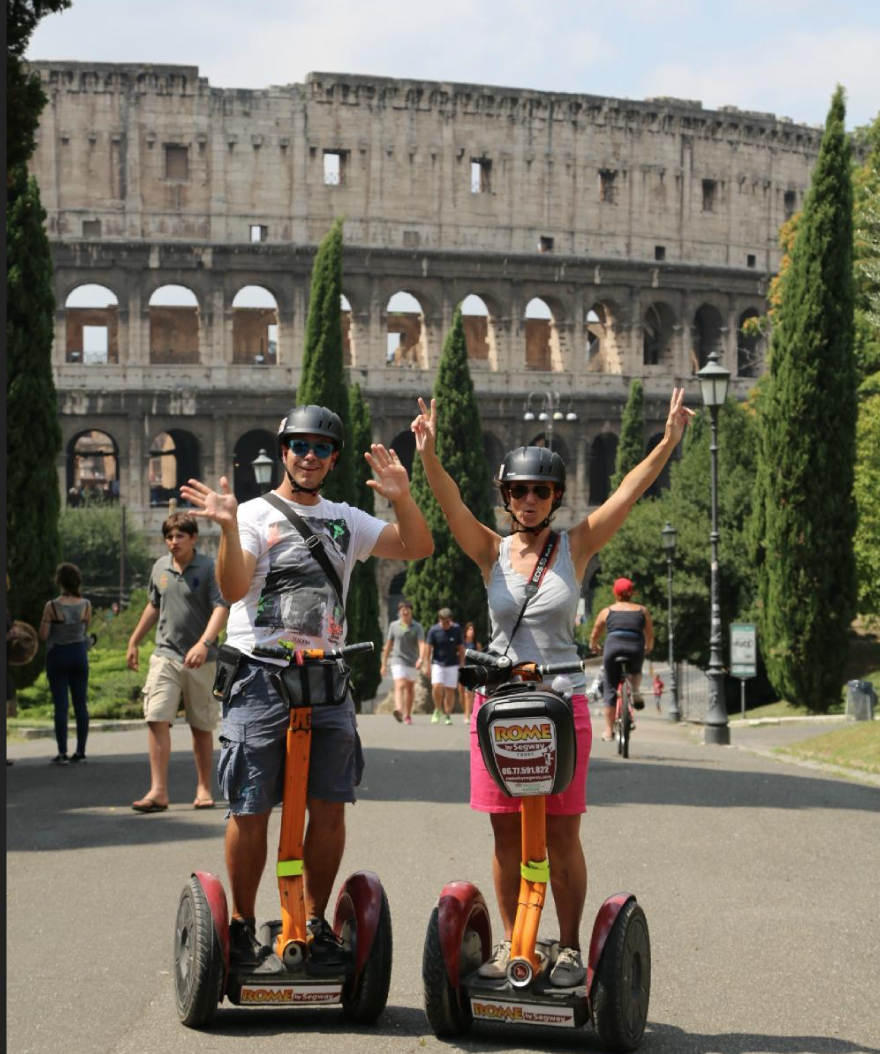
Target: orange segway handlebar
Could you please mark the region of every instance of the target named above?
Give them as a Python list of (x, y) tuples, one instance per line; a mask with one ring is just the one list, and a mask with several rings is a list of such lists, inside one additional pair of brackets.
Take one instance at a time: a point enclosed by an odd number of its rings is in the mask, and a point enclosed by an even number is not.
[(314, 649), (295, 649), (293, 645), (281, 646), (257, 646), (253, 649), (254, 655), (261, 657), (281, 659), (297, 662), (295, 656), (299, 653), (302, 657), (302, 661), (316, 661), (328, 659), (332, 660), (372, 652), (376, 648), (372, 641), (356, 643), (332, 650)]

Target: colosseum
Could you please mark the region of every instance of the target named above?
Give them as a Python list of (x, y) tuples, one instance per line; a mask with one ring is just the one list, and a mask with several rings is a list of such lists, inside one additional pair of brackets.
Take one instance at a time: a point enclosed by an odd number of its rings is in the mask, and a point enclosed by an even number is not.
[(763, 312), (768, 282), (779, 263), (778, 228), (803, 203), (822, 130), (728, 105), (709, 112), (696, 100), (657, 98), (640, 101), (463, 84), (311, 72), (302, 83), (248, 90), (216, 88), (189, 66), (34, 62), (48, 98), (31, 167), (41, 187), (55, 263), (57, 319), (53, 359), (64, 439), (58, 482), (72, 502), (90, 488), (123, 502), (135, 522), (154, 538), (182, 479), (228, 474), (240, 499), (257, 494), (251, 463), (262, 448), (272, 451), (274, 425), (291, 403), (299, 380), (311, 268), (316, 247), (336, 216), (345, 216), (343, 324), (346, 362), (372, 407), (376, 437), (412, 459), (411, 421), (417, 395), (427, 395), (456, 304), (462, 303), (473, 379), (479, 396), (487, 457), (494, 468), (504, 450), (527, 441), (552, 442), (570, 466), (567, 516), (578, 517), (608, 494), (622, 409), (633, 377), (645, 382), (646, 449), (660, 437), (671, 385), (686, 385), (692, 405), (700, 403), (695, 373), (714, 349), (733, 374), (733, 394), (743, 397), (760, 371), (764, 348), (741, 334), (742, 320)]

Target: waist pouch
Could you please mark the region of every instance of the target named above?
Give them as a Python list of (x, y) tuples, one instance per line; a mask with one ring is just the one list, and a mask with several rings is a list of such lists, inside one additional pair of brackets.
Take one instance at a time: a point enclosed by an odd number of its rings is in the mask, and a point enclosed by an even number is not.
[(325, 659), (308, 662), (300, 665), (293, 663), (270, 674), (270, 680), (286, 705), (291, 708), (321, 705), (341, 705), (348, 696), (351, 668), (341, 659)]
[(232, 687), (235, 681), (243, 656), (239, 650), (227, 644), (223, 644), (218, 648), (216, 663), (216, 673), (211, 693), (224, 704), (228, 703)]

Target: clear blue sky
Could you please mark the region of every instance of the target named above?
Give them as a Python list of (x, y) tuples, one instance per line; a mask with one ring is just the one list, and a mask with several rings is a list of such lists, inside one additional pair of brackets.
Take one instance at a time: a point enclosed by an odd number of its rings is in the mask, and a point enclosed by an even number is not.
[(823, 123), (834, 84), (841, 82), (848, 92), (848, 127), (869, 122), (880, 109), (880, 4), (875, 0), (599, 0), (420, 0), (258, 0), (75, 0), (70, 11), (44, 18), (32, 39), (29, 58), (193, 64), (217, 87), (257, 88), (300, 81), (311, 70), (497, 85), (632, 98), (665, 95), (701, 100), (707, 109), (726, 104), (783, 115), (805, 124)]

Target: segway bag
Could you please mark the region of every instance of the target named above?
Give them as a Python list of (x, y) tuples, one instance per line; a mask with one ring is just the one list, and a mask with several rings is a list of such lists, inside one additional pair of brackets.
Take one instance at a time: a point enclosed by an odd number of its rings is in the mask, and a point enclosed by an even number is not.
[(342, 659), (308, 660), (301, 665), (292, 663), (278, 672), (270, 673), (270, 680), (283, 701), (289, 708), (308, 707), (323, 705), (340, 705), (347, 699), (351, 669)]
[(491, 777), (504, 794), (512, 798), (562, 793), (569, 785), (576, 767), (576, 743), (573, 714), (570, 704), (558, 693), (540, 684), (515, 683), (502, 686), (480, 708), (477, 714), (477, 733), (484, 762)]

